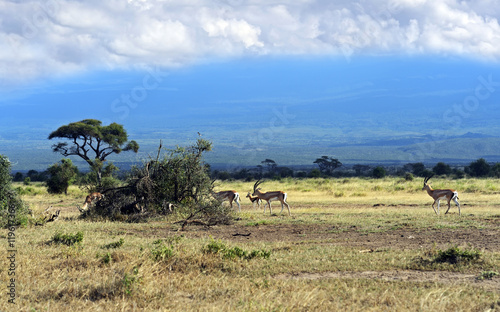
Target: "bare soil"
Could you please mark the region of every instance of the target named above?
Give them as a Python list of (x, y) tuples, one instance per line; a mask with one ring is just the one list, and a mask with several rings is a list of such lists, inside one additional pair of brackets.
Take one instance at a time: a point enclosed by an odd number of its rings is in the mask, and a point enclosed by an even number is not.
[(189, 237), (205, 237), (210, 236), (216, 239), (221, 239), (233, 241), (258, 241), (271, 242), (276, 241), (325, 243), (356, 248), (363, 250), (373, 250), (390, 248), (404, 250), (430, 247), (446, 248), (452, 245), (465, 246), (469, 245), (478, 249), (493, 252), (500, 252), (500, 228), (494, 229), (441, 229), (437, 230), (433, 229), (425, 230), (406, 228), (368, 233), (359, 231), (355, 228), (347, 229), (325, 224), (311, 225), (294, 225), (284, 224), (251, 226), (235, 224), (236, 225), (206, 227), (200, 226), (189, 226), (181, 233)]

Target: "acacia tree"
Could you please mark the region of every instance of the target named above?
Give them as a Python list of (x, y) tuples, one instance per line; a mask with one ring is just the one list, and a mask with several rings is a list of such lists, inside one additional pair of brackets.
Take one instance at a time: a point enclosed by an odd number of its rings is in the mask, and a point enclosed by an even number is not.
[(263, 161), (261, 161), (261, 164), (266, 165), (268, 169), (268, 172), (270, 176), (274, 174), (275, 173), (278, 166), (274, 160), (270, 159), (266, 159)]
[(122, 125), (116, 123), (112, 123), (107, 126), (103, 126), (101, 121), (93, 119), (86, 119), (81, 121), (68, 124), (60, 127), (49, 135), (48, 139), (58, 138), (70, 140), (70, 143), (66, 142), (60, 142), (52, 146), (53, 151), (61, 154), (64, 156), (78, 156), (87, 162), (92, 170), (96, 172), (98, 185), (101, 185), (102, 173), (104, 163), (107, 157), (113, 154), (118, 154), (124, 151), (132, 151), (137, 153), (139, 146), (134, 140), (128, 141), (128, 135)]
[(318, 164), (320, 171), (325, 174), (330, 175), (332, 174), (333, 170), (342, 166), (342, 163), (337, 159), (332, 158), (327, 156), (321, 156), (323, 157), (317, 159), (312, 163)]

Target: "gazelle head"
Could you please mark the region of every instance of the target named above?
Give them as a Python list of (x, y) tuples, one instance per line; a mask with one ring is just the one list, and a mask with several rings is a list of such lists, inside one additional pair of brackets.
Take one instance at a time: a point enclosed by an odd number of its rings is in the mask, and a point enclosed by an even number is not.
[(429, 179), (433, 177), (433, 174), (429, 176), (424, 179), (424, 182), (422, 190), (426, 190), (426, 189), (430, 188), (430, 183), (428, 183)]
[(254, 185), (253, 189), (253, 193), (252, 196), (256, 196), (256, 193), (259, 189), (260, 191), (260, 188), (256, 188), (264, 181), (262, 181), (259, 179)]

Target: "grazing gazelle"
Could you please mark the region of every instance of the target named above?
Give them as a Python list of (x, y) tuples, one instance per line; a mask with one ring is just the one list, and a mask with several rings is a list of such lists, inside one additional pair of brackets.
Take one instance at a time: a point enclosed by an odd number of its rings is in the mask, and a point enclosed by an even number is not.
[(232, 209), (233, 205), (232, 207), (233, 200), (238, 206), (239, 212), (241, 212), (241, 207), (239, 202), (240, 198), (239, 193), (233, 190), (228, 190), (230, 191), (223, 191), (214, 193), (214, 197), (222, 201), (228, 200)]
[[(287, 197), (287, 193), (286, 193), (282, 191), (278, 191), (266, 192), (264, 193), (260, 191), (260, 188), (256, 188), (263, 182), (259, 179), (254, 185), (254, 191), (252, 195), (253, 196), (257, 196), (258, 198), (266, 201), (268, 206), (269, 206), (270, 214), (272, 214), (271, 201), (274, 200), (278, 200), (281, 202), (282, 208), (280, 213), (282, 213), (284, 208), (284, 205), (286, 205), (288, 210), (289, 215), (291, 215), (290, 210), (289, 204), (286, 201)], [(265, 205), (264, 207), (264, 214), (265, 212)]]
[[(437, 189), (435, 190), (431, 188), (430, 184), (427, 183), (433, 175), (432, 175), (424, 179), (424, 184), (422, 190), (426, 190), (429, 195), (434, 199), (434, 204), (433, 202), (432, 207), (437, 215), (439, 215), (440, 199), (447, 199), (448, 208), (445, 214), (447, 214), (451, 207), (450, 203), (452, 199), (456, 204), (458, 208), (459, 214), (461, 216), (460, 205), (458, 199), (458, 194), (456, 190), (450, 189)], [(437, 201), (437, 212), (434, 206)]]
[(95, 200), (99, 201), (100, 200), (105, 197), (104, 196), (104, 195), (98, 192), (94, 192), (85, 197), (87, 198), (85, 200), (85, 201), (82, 207), (78, 206), (77, 207), (80, 212), (83, 212), (88, 209), (88, 206)]
[(255, 203), (257, 203), (259, 210), (261, 206), (261, 204), (262, 202), (260, 198), (256, 196), (257, 197), (253, 197), (250, 193), (249, 191), (246, 197), (249, 198), (252, 203), (253, 207), (255, 207)]

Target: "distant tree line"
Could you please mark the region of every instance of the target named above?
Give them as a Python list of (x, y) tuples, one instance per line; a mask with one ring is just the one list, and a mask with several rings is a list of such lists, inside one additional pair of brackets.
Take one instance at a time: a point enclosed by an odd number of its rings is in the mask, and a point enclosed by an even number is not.
[[(323, 156), (313, 162), (318, 168), (300, 169), (295, 169), (285, 166), (281, 166), (271, 159), (265, 159), (254, 167), (234, 170), (211, 170), (211, 179), (228, 180), (232, 179), (251, 181), (264, 178), (277, 179), (289, 177), (300, 178), (341, 177), (365, 177), (382, 178), (386, 176), (399, 176), (409, 178), (409, 175), (416, 177), (425, 177), (433, 174), (438, 175), (444, 175), (458, 179), (468, 176), (473, 177), (500, 177), (500, 163), (488, 163), (485, 159), (481, 158), (465, 166), (454, 167), (444, 162), (439, 162), (433, 166), (426, 166), (423, 162), (411, 163), (400, 166), (392, 166), (357, 164), (346, 167), (337, 159)], [(67, 159), (63, 159), (58, 163), (54, 164), (44, 171), (31, 170), (24, 174), (20, 172), (13, 174), (12, 180), (16, 182), (23, 182), (27, 184), (38, 181), (45, 182), (50, 193), (65, 193), (69, 185), (87, 185), (93, 181), (96, 181), (95, 172), (82, 172)], [(102, 183), (107, 187), (114, 187), (129, 176), (128, 172), (121, 171), (111, 163), (102, 172)]]
[(317, 168), (303, 169), (294, 169), (284, 166), (279, 166), (274, 160), (268, 159), (263, 161), (258, 165), (252, 168), (248, 168), (230, 171), (218, 170), (212, 170), (212, 176), (214, 179), (227, 180), (232, 179), (249, 181), (264, 178), (278, 179), (287, 177), (302, 178), (335, 177), (365, 177), (382, 178), (386, 176), (400, 176), (409, 179), (413, 177), (426, 177), (433, 174), (438, 175), (444, 175), (458, 179), (468, 176), (473, 177), (500, 177), (500, 163), (488, 163), (485, 159), (481, 158), (465, 166), (452, 166), (443, 162), (439, 162), (435, 165), (430, 167), (421, 162), (402, 165), (393, 165), (389, 166), (377, 165), (356, 164), (351, 166), (345, 166), (337, 159), (327, 156), (323, 156), (317, 159), (312, 163), (317, 165)]

